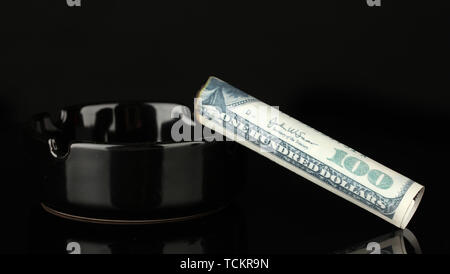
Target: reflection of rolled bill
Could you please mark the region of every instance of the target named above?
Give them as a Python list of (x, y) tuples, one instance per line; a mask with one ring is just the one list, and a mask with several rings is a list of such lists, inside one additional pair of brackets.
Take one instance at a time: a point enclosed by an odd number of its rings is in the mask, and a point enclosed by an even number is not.
[(382, 218), (387, 221), (401, 228), (405, 228), (415, 212), (423, 194), (424, 187), (419, 184), (380, 164), (283, 113), (236, 88), (214, 77), (210, 77), (199, 93), (195, 106), (196, 119), (202, 124), (251, 149), (279, 164)]
[(357, 245), (349, 248), (345, 250), (336, 252), (336, 253), (341, 254), (407, 254), (408, 252), (406, 242), (408, 242), (410, 247), (412, 247), (414, 254), (422, 254), (421, 249), (418, 240), (410, 230), (406, 229), (405, 230), (401, 230), (378, 237)]

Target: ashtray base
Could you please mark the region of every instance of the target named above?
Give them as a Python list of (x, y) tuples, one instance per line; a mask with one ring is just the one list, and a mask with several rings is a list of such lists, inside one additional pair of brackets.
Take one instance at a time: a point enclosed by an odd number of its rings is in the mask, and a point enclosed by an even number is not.
[(144, 219), (134, 220), (114, 219), (94, 218), (75, 215), (62, 212), (51, 208), (47, 206), (43, 203), (41, 203), (42, 208), (47, 212), (58, 217), (71, 220), (88, 223), (102, 224), (121, 225), (142, 225), (149, 224), (168, 223), (177, 222), (188, 221), (204, 217), (218, 212), (224, 209), (226, 206), (220, 208), (200, 213), (187, 216), (159, 219)]

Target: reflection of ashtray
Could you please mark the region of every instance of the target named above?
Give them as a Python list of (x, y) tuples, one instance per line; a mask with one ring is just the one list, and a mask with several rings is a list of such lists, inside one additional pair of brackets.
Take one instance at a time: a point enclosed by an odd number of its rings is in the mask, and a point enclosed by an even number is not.
[(48, 214), (38, 207), (32, 209), (31, 213), (29, 237), (30, 241), (29, 252), (34, 253), (83, 254), (218, 254), (239, 254), (247, 251), (247, 242), (245, 222), (239, 209), (231, 206), (216, 214), (193, 220), (177, 223), (168, 223), (153, 225), (104, 225), (78, 222), (58, 218)]
[[(174, 123), (181, 121), (194, 131), (194, 122), (182, 112), (187, 109), (180, 105), (164, 103), (114, 103), (70, 107), (63, 110), (58, 121), (53, 121), (47, 113), (35, 116), (29, 129), (30, 150), (42, 181), (42, 206), (49, 212), (61, 217), (96, 223), (149, 223), (185, 220), (205, 215), (224, 207), (231, 200), (241, 181), (243, 169), (240, 148), (231, 142), (184, 141), (176, 142), (172, 140), (171, 130)], [(184, 119), (172, 118), (177, 110)]]

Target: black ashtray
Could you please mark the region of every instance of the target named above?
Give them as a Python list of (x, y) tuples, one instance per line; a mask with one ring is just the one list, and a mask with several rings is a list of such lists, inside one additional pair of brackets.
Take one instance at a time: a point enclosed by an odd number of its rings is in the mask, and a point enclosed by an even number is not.
[(29, 128), (30, 149), (42, 184), (41, 200), (43, 208), (50, 213), (66, 218), (95, 223), (130, 224), (153, 223), (185, 220), (206, 215), (225, 207), (232, 199), (242, 182), (244, 162), (241, 149), (238, 145), (226, 141), (184, 140), (177, 142), (172, 138), (171, 130), (174, 124), (181, 121), (184, 126), (191, 128), (192, 136), (197, 126), (186, 113), (186, 107), (169, 103), (113, 103), (105, 104), (84, 105), (68, 107), (60, 111), (60, 118), (53, 120), (49, 114), (39, 114), (34, 117)]

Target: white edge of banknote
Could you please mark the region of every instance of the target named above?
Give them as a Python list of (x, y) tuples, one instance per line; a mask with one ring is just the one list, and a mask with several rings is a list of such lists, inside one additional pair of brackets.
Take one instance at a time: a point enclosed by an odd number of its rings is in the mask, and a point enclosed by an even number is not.
[(199, 108), (202, 104), (201, 95), (204, 90), (212, 79), (216, 79), (223, 82), (225, 82), (215, 77), (211, 76), (199, 91), (196, 96), (197, 102), (194, 106), (194, 113), (196, 120), (205, 126), (225, 136), (229, 139), (237, 142), (256, 152), (295, 173), (330, 191), (339, 196), (363, 208), (390, 223), (402, 229), (406, 228), (407, 225), (413, 216), (422, 198), (425, 188), (421, 185), (415, 182), (414, 181), (404, 194), (402, 199), (398, 205), (392, 218), (386, 216), (374, 209), (362, 203), (339, 191), (315, 177), (270, 153), (262, 153), (260, 147), (242, 138), (236, 138), (236, 134), (221, 126), (203, 117)]

